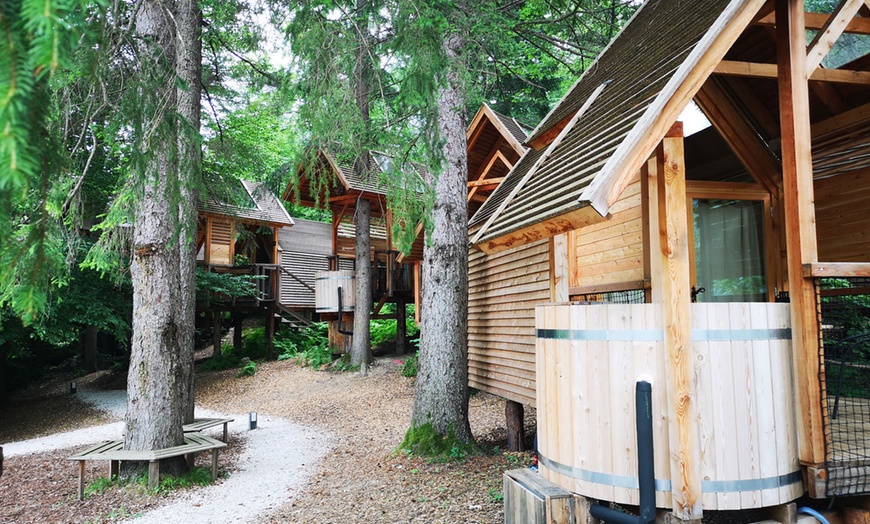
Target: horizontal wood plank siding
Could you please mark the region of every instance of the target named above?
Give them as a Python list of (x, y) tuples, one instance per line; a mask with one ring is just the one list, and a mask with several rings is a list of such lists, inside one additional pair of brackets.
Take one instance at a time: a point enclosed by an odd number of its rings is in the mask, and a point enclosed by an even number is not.
[(569, 233), (569, 244), (574, 249), (569, 255), (570, 274), (569, 287), (600, 286), (624, 282), (644, 280), (643, 257), (643, 226), (640, 183), (638, 178), (630, 184), (620, 198), (611, 208), (612, 215), (609, 220), (582, 228)]
[(489, 256), (478, 250), (471, 250), (469, 264), (469, 385), (474, 388), (527, 405), (535, 405), (535, 306), (550, 301), (549, 240), (543, 240)]
[(815, 208), (819, 255), (819, 260), (826, 262), (861, 262), (870, 261), (870, 208), (870, 171), (865, 170), (836, 176), (815, 181)]

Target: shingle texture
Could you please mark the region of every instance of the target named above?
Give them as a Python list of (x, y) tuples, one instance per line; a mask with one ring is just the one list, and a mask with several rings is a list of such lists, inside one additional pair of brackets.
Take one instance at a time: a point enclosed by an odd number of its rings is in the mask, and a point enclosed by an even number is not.
[[(688, 1), (684, 0), (649, 0), (536, 130), (537, 137), (575, 113), (601, 84), (607, 84), (581, 118), (577, 121), (483, 234), (479, 241), (494, 239), (535, 223), (568, 213), (581, 207), (580, 196), (647, 111), (704, 35), (708, 33), (731, 0)], [(529, 153), (511, 173), (480, 211), (478, 215), (498, 209), (527, 172), (520, 169)]]
[(244, 191), (241, 201), (236, 204), (231, 204), (220, 201), (211, 194), (200, 207), (200, 211), (217, 214), (232, 216), (239, 219), (247, 219), (255, 221), (276, 224), (283, 226), (293, 226), (293, 221), (280, 201), (265, 184), (248, 181), (239, 181)]

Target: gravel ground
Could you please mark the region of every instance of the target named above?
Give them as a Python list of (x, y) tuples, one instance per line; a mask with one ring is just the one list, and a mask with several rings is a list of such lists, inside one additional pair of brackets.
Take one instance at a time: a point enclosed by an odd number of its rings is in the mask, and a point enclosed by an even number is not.
[[(41, 440), (43, 447), (9, 453), (13, 446), (6, 443), (6, 470), (0, 480), (0, 522), (114, 522), (137, 516), (133, 522), (285, 522), (291, 523), (396, 522), (502, 523), (501, 479), (503, 471), (528, 461), (527, 454), (499, 452), (505, 441), (504, 402), (483, 393), (471, 397), (470, 413), (471, 427), (486, 453), (455, 462), (437, 463), (395, 452), (409, 424), (414, 381), (400, 376), (395, 359), (378, 359), (367, 378), (354, 373), (310, 370), (286, 361), (261, 364), (253, 377), (235, 378), (232, 371), (200, 374), (197, 378), (197, 403), (206, 414), (259, 412), (258, 430), (246, 432), (247, 415), (237, 415), (231, 430), (229, 450), (221, 453), (219, 481), (215, 485), (149, 496), (136, 486), (111, 487), (80, 502), (75, 500), (76, 466), (64, 460), (74, 449), (40, 452), (51, 441)], [(90, 388), (117, 384), (118, 380), (97, 376), (79, 382), (79, 398), (69, 395), (67, 382), (23, 395), (12, 405), (0, 408), (0, 443), (97, 425), (88, 431), (113, 431), (105, 426), (123, 406), (123, 397), (115, 393), (90, 394)], [(104, 475), (105, 463), (88, 463), (87, 479)], [(527, 428), (534, 428), (534, 411), (527, 410)], [(83, 433), (74, 432), (62, 437), (64, 443)], [(82, 397), (98, 403), (101, 411), (82, 401)]]

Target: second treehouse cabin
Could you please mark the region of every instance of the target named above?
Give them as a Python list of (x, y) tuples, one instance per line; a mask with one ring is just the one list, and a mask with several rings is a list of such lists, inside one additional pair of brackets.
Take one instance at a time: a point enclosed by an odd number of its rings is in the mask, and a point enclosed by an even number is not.
[[(870, 232), (870, 56), (862, 53), (827, 55), (838, 39), (869, 36), (865, 3), (843, 0), (832, 13), (807, 13), (801, 0), (717, 0), (713, 1), (649, 0), (526, 141), (531, 148), (472, 219), (472, 242), (489, 257), (540, 244), (547, 247), (552, 302), (535, 307), (534, 391), (542, 478), (579, 499), (637, 506), (639, 501), (634, 386), (641, 375), (653, 383), (654, 500), (671, 522), (695, 521), (715, 511), (774, 508), (778, 515), (793, 515), (798, 497), (835, 498), (838, 507), (866, 507), (846, 495), (870, 495)], [(686, 138), (678, 117), (694, 99), (713, 127)], [(496, 364), (513, 356), (492, 344), (480, 350), (483, 359)], [(491, 381), (507, 390), (512, 377), (493, 374)]]
[[(406, 304), (414, 304), (419, 315), (420, 274), (423, 246), (420, 234), (407, 255), (398, 250), (392, 234), (393, 214), (388, 206), (386, 188), (381, 178), (391, 159), (381, 153), (371, 153), (369, 157), (369, 177), (365, 181), (356, 175), (352, 166), (341, 163), (331, 152), (313, 150), (309, 158), (298, 165), (296, 181), (289, 183), (282, 198), (297, 205), (325, 208), (331, 212), (330, 247), (327, 257), (328, 267), (316, 273), (314, 290), (316, 309), (321, 319), (329, 321), (330, 344), (335, 351), (344, 353), (350, 349), (348, 332), (353, 324), (353, 310), (362, 307), (372, 308), (372, 318), (394, 318), (404, 328)], [(371, 242), (370, 262), (372, 278), (372, 296), (368, 298), (355, 296), (354, 276), (356, 249), (355, 213), (360, 199), (368, 200), (371, 212), (370, 230)], [(395, 304), (395, 313), (383, 314), (383, 306), (389, 303)], [(341, 287), (342, 309), (340, 318), (338, 311), (338, 291)]]

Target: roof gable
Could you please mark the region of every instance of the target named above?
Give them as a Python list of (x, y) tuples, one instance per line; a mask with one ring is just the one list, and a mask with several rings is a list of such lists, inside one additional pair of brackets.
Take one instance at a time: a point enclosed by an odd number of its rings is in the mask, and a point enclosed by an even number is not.
[[(553, 130), (559, 131), (558, 140), (552, 141), (540, 160), (523, 173), (515, 167), (507, 179), (515, 178), (512, 191), (497, 191), (490, 200), (503, 199), (486, 205), (499, 209), (475, 238), (475, 244), (505, 236), (534, 224), (568, 214), (590, 205), (604, 216), (634, 174), (728, 50), (764, 4), (764, 0), (708, 0), (704, 2), (687, 2), (683, 0), (649, 0), (635, 15), (629, 23), (534, 132), (532, 139), (543, 137)], [(585, 112), (577, 114), (581, 106), (586, 106)]]
[(200, 206), (200, 211), (206, 213), (230, 216), (239, 219), (265, 223), (281, 226), (292, 226), (294, 222), (280, 201), (269, 188), (266, 184), (251, 181), (239, 180), (243, 194), (238, 202), (231, 203), (220, 200), (211, 193)]

